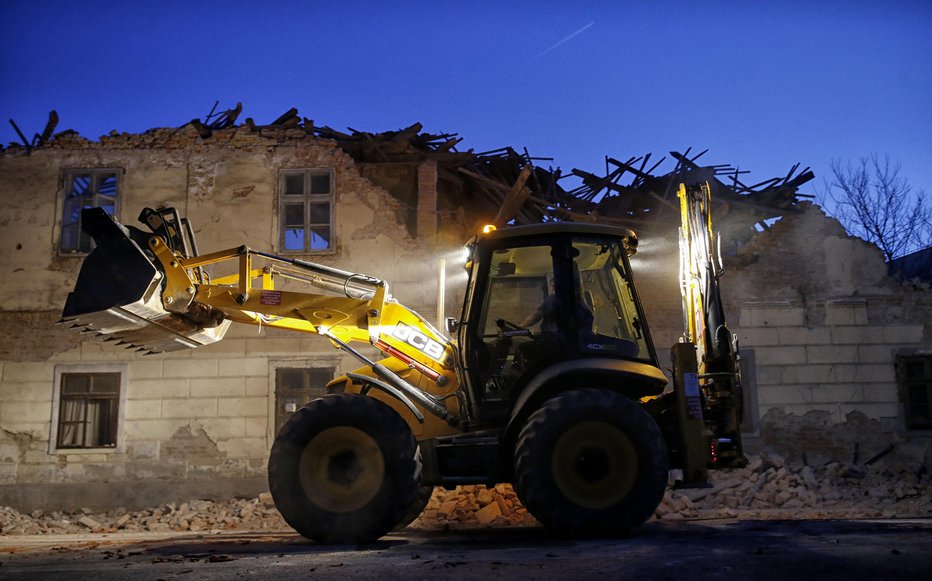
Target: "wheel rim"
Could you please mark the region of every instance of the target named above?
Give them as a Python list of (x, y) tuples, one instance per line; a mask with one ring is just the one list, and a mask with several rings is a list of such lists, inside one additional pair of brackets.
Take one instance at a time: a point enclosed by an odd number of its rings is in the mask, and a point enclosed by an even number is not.
[(302, 453), (299, 469), (300, 484), (308, 499), (322, 509), (336, 513), (345, 513), (360, 509), (366, 505), (375, 497), (382, 485), (385, 473), (384, 458), (376, 441), (361, 429), (345, 426), (340, 426), (323, 430), (309, 442)]
[(552, 476), (558, 488), (567, 499), (582, 507), (590, 509), (604, 509), (617, 504), (629, 494), (634, 485), (638, 469), (638, 459), (633, 444), (624, 432), (609, 423), (592, 421), (575, 425), (561, 435), (552, 452)]

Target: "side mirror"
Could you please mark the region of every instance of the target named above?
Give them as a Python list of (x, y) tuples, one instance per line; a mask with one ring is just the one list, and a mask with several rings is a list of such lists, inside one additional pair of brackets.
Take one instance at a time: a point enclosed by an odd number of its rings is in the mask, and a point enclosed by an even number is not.
[(453, 317), (447, 317), (445, 320), (445, 325), (447, 333), (452, 335), (456, 333), (460, 326), (460, 322)]

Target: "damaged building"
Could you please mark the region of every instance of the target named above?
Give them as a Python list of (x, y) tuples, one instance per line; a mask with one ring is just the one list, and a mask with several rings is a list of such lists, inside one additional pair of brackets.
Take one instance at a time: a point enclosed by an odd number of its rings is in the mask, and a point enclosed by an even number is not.
[[(319, 338), (275, 329), (234, 326), (218, 344), (177, 353), (148, 355), (85, 336), (56, 322), (91, 242), (80, 230), (80, 207), (90, 205), (107, 207), (122, 223), (133, 223), (144, 207), (174, 207), (191, 221), (203, 253), (243, 245), (389, 280), (394, 297), (431, 319), (442, 311), (458, 317), (464, 275), (455, 262), (464, 241), (482, 225), (567, 220), (618, 224), (638, 231), (640, 250), (632, 260), (658, 351), (664, 351), (682, 335), (676, 235), (679, 218), (677, 183), (710, 183), (717, 226), (722, 230), (726, 311), (743, 350), (744, 436), (749, 449), (771, 451), (810, 463), (872, 460), (884, 455), (915, 466), (932, 463), (932, 293), (926, 283), (892, 279), (878, 249), (850, 236), (798, 190), (813, 177), (796, 166), (785, 176), (746, 186), (745, 174), (727, 165), (703, 165), (703, 154), (673, 153), (667, 158), (606, 158), (604, 172), (552, 169), (546, 160), (509, 148), (486, 152), (459, 151), (457, 134), (427, 133), (419, 123), (397, 131), (375, 133), (319, 127), (293, 109), (266, 125), (240, 120), (241, 106), (183, 124), (134, 134), (112, 132), (93, 142), (72, 131), (55, 132), (55, 115), (41, 134), (0, 150), (0, 175), (6, 206), (0, 218), (0, 262), (7, 273), (0, 290), (0, 489), (4, 503), (26, 510), (88, 506), (142, 506), (173, 500), (255, 494), (266, 489), (265, 465), (276, 429), (302, 404), (320, 395), (326, 381), (359, 365)], [(440, 259), (446, 259), (447, 299), (438, 309), (437, 279)]]

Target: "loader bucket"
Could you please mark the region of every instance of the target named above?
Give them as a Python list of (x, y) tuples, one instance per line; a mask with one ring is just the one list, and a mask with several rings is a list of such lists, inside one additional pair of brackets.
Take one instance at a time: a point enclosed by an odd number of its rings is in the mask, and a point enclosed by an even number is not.
[(81, 331), (143, 352), (154, 353), (192, 348), (212, 343), (221, 340), (231, 321), (224, 321), (214, 327), (205, 327), (179, 314), (166, 311), (161, 302), (161, 286), (162, 274), (132, 238), (129, 229), (118, 223), (100, 207), (82, 210), (82, 229), (94, 239), (96, 246), (83, 261), (74, 290), (68, 295), (60, 323), (70, 323)]

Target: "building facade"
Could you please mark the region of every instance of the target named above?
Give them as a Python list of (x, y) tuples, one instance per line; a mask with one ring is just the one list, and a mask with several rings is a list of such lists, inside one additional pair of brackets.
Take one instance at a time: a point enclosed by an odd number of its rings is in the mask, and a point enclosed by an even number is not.
[[(0, 220), (0, 264), (6, 274), (0, 285), (0, 503), (26, 510), (94, 506), (142, 506), (173, 500), (255, 494), (266, 489), (265, 465), (276, 430), (294, 409), (318, 394), (328, 378), (359, 366), (318, 337), (234, 325), (220, 343), (185, 352), (144, 356), (55, 325), (90, 242), (80, 234), (80, 207), (105, 206), (123, 223), (134, 223), (142, 208), (172, 206), (193, 222), (201, 253), (244, 245), (383, 278), (397, 299), (430, 318), (437, 308), (437, 260), (459, 250), (465, 228), (438, 220), (438, 174), (435, 160), (364, 168), (334, 142), (298, 129), (257, 130), (243, 126), (214, 131), (207, 139), (194, 125), (135, 134), (110, 134), (93, 143), (69, 132), (30, 152), (15, 148), (0, 152), (0, 185), (6, 205)], [(750, 447), (819, 462), (837, 459), (864, 461), (884, 451), (907, 462), (929, 462), (932, 433), (932, 291), (888, 278), (880, 252), (851, 237), (816, 207), (805, 207), (743, 245), (730, 260), (724, 286), (731, 326), (739, 336), (744, 354), (746, 438)], [(634, 264), (658, 349), (664, 352), (681, 334), (675, 231), (645, 232)], [(456, 316), (461, 279), (451, 275), (446, 310)], [(407, 180), (402, 198), (382, 186), (393, 179)]]
[[(27, 508), (67, 504), (140, 506), (174, 497), (190, 498), (257, 493), (266, 489), (265, 463), (274, 433), (290, 412), (319, 393), (332, 376), (359, 366), (318, 337), (235, 325), (221, 342), (195, 351), (145, 356), (99, 341), (83, 340), (78, 332), (55, 324), (91, 241), (79, 233), (80, 207), (91, 205), (107, 207), (122, 223), (133, 224), (143, 207), (175, 207), (193, 223), (202, 253), (243, 245), (384, 278), (399, 301), (427, 313), (433, 312), (436, 293), (435, 247), (436, 213), (427, 211), (415, 240), (404, 225), (400, 202), (357, 172), (352, 159), (330, 141), (317, 139), (300, 130), (255, 132), (242, 128), (218, 132), (206, 141), (191, 127), (155, 130), (142, 135), (111, 135), (93, 143), (71, 134), (29, 154), (7, 151), (0, 159), (6, 205), (2, 222), (2, 265), (10, 275), (0, 283), (0, 318), (4, 331), (0, 374), (0, 491), (5, 503)], [(423, 208), (436, 199), (430, 166), (417, 171)]]

